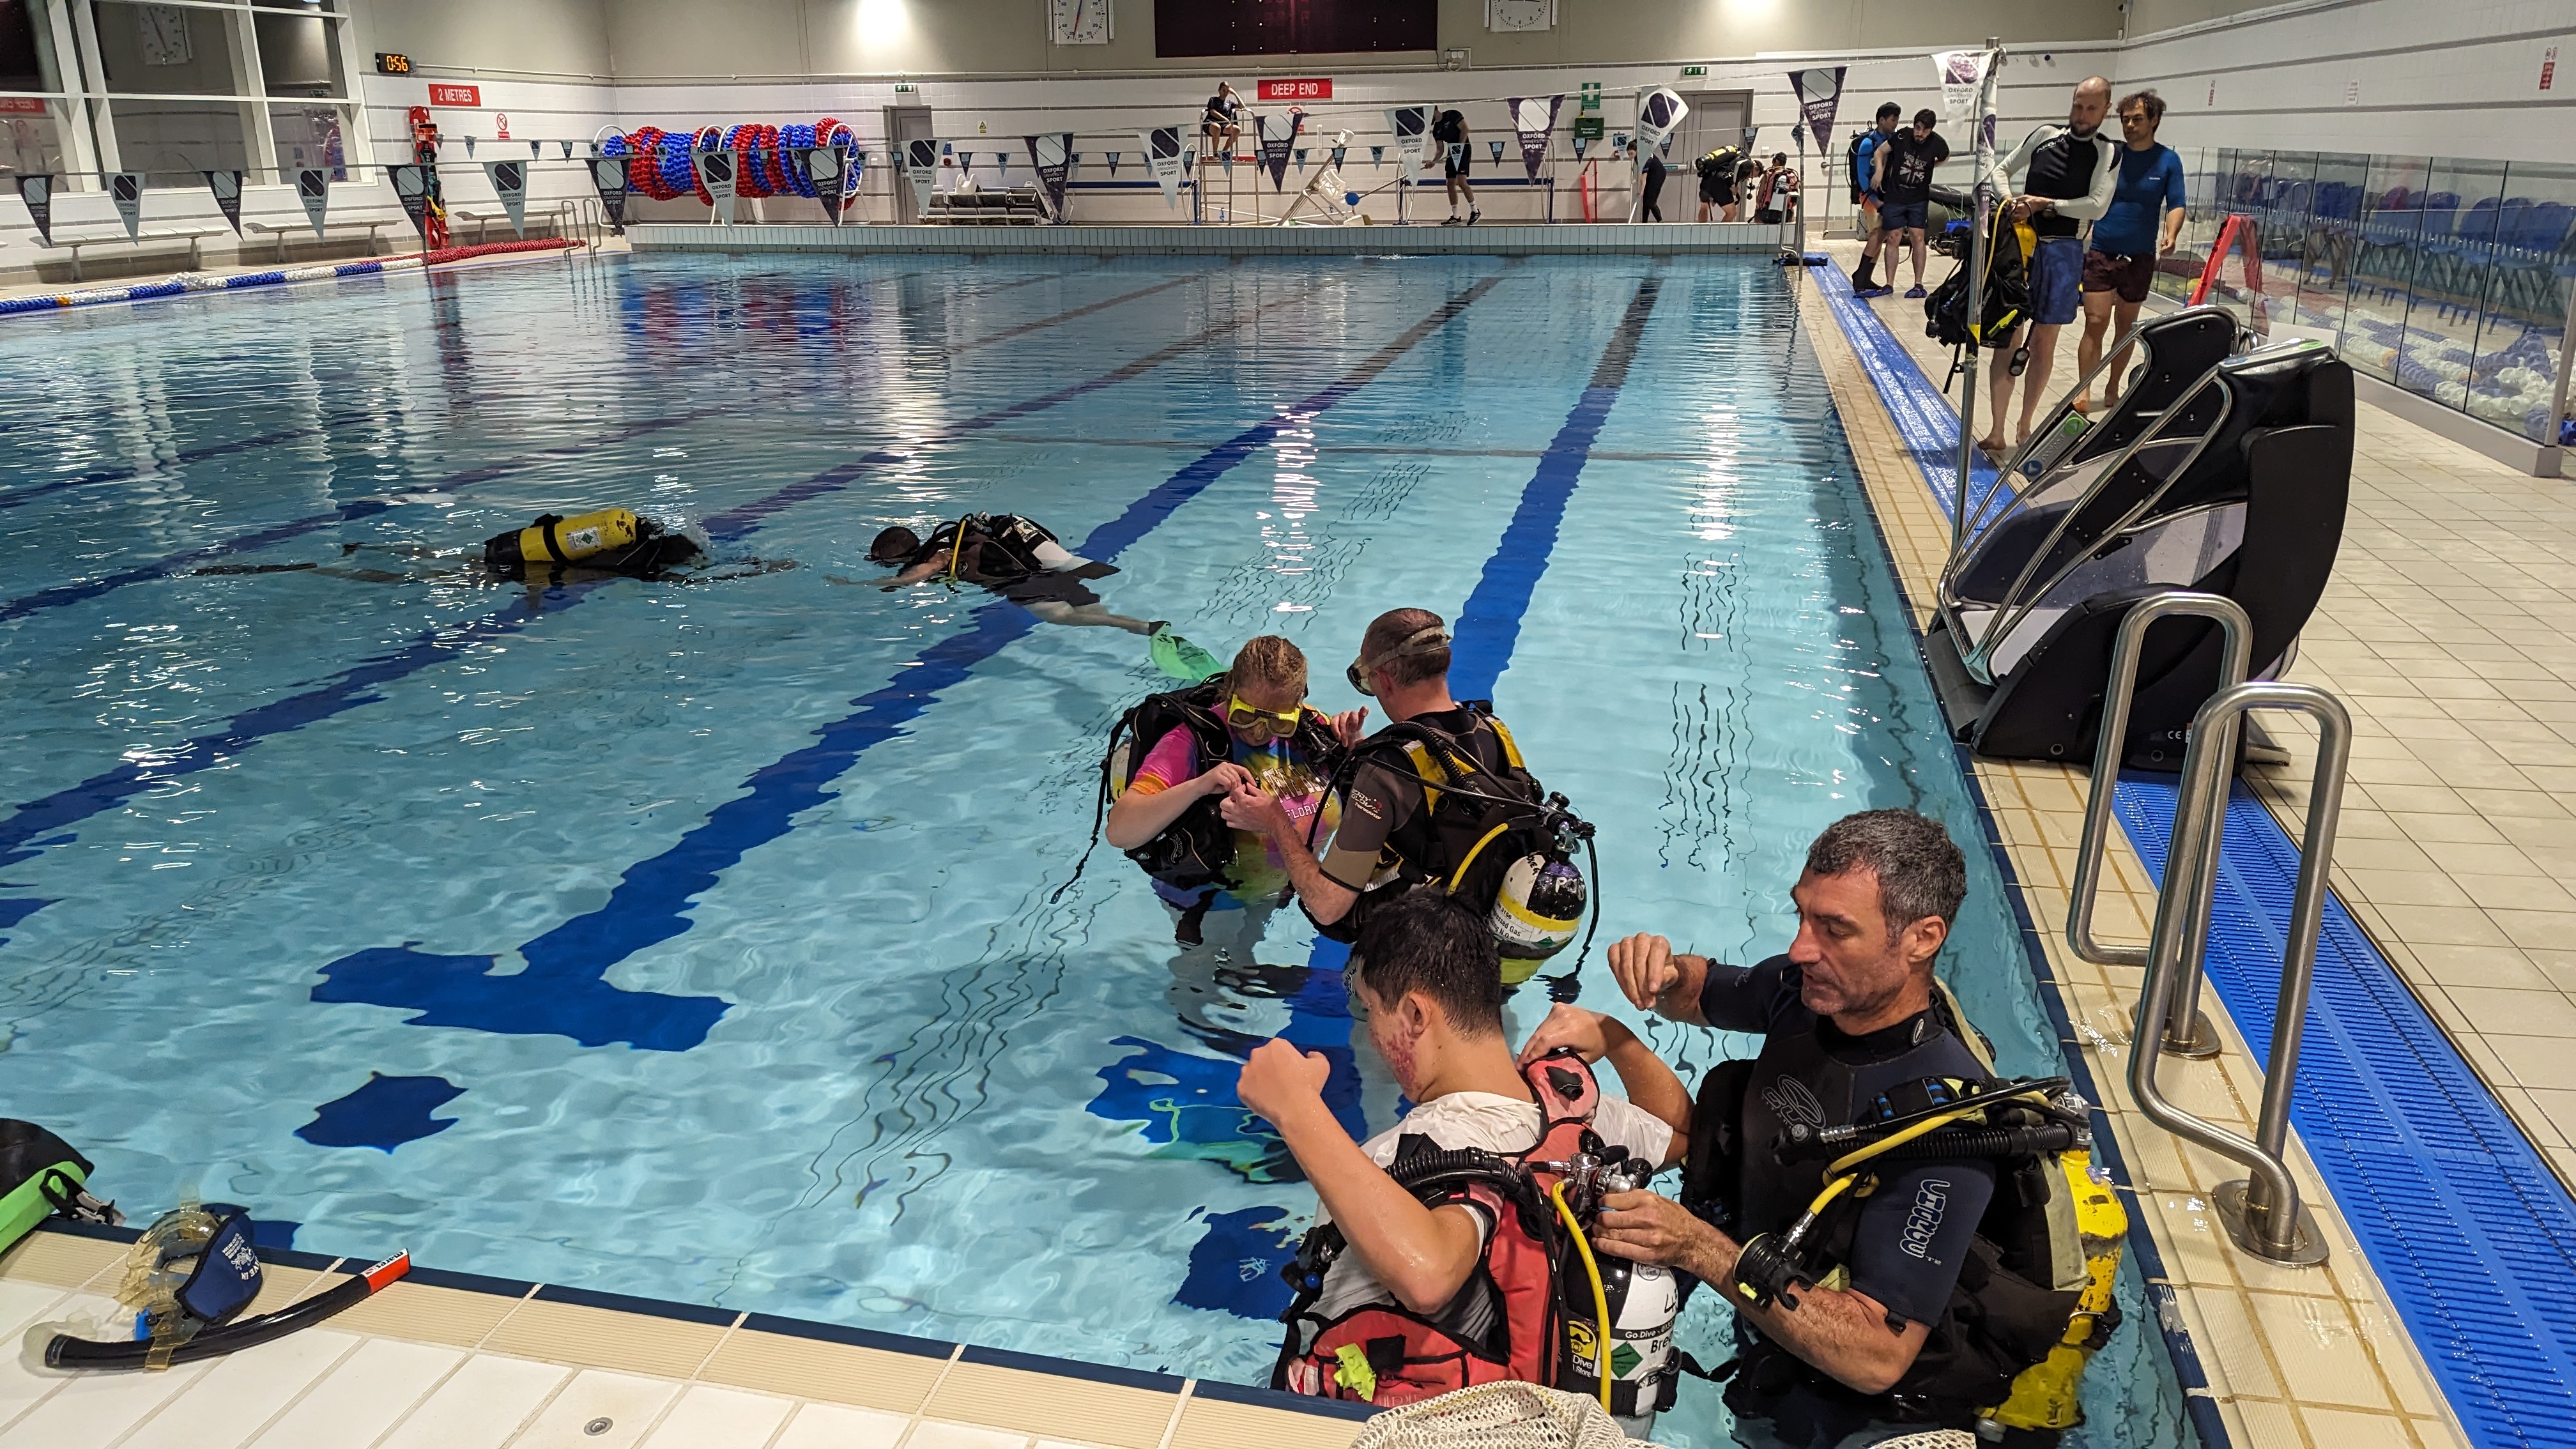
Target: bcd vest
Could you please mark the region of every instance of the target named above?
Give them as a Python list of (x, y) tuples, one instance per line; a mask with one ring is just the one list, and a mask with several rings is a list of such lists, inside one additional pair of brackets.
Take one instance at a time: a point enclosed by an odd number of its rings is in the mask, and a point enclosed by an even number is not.
[[(1230, 687), (1224, 674), (1189, 688), (1150, 696), (1126, 712), (1112, 729), (1103, 758), (1099, 809), (1103, 811), (1129, 789), (1154, 745), (1175, 727), (1190, 732), (1200, 770), (1231, 757), (1231, 734), (1215, 713), (1224, 706)], [(1234, 833), (1223, 821), (1219, 801), (1212, 797), (1194, 802), (1158, 836), (1125, 853), (1154, 879), (1182, 892), (1201, 892), (1228, 884), (1236, 845)], [(1299, 725), (1289, 740), (1290, 747), (1305, 755), (1322, 777), (1329, 778), (1344, 753), (1325, 716), (1301, 705)]]
[[(1401, 1138), (1391, 1174), (1429, 1206), (1475, 1203), (1493, 1223), (1482, 1257), (1459, 1292), (1438, 1314), (1418, 1314), (1391, 1300), (1373, 1301), (1328, 1319), (1315, 1313), (1329, 1269), (1348, 1245), (1337, 1225), (1322, 1223), (1307, 1234), (1294, 1261), (1282, 1271), (1296, 1292), (1282, 1319), (1289, 1327), (1270, 1386), (1286, 1391), (1389, 1405), (1411, 1403), (1476, 1384), (1513, 1380), (1545, 1385), (1554, 1382), (1564, 1336), (1555, 1288), (1558, 1273), (1584, 1271), (1547, 1195), (1561, 1178), (1549, 1165), (1605, 1150), (1589, 1124), (1601, 1096), (1591, 1068), (1567, 1049), (1536, 1060), (1524, 1070), (1543, 1117), (1538, 1142), (1524, 1153), (1508, 1158), (1474, 1149), (1444, 1150), (1419, 1135)], [(1475, 1308), (1492, 1308), (1480, 1333), (1469, 1329)]]
[[(1423, 804), (1388, 833), (1378, 861), (1378, 874), (1394, 871), (1394, 878), (1367, 891), (1337, 923), (1317, 923), (1318, 932), (1335, 941), (1355, 941), (1367, 910), (1415, 886), (1437, 883), (1447, 887), (1481, 919), (1491, 911), (1509, 866), (1526, 855), (1554, 846), (1542, 825), (1545, 790), (1528, 771), (1507, 728), (1492, 715), (1489, 701), (1462, 701), (1475, 722), (1468, 734), (1455, 735), (1415, 719), (1388, 725), (1353, 749), (1336, 782), (1345, 785), (1357, 765), (1374, 760), (1421, 787)], [(1488, 798), (1471, 800), (1461, 789)]]
[[(1739, 1366), (1726, 1395), (1731, 1408), (1756, 1415), (1798, 1387), (1877, 1419), (1967, 1428), (1986, 1418), (2015, 1446), (2042, 1446), (2082, 1419), (2074, 1387), (2086, 1363), (2120, 1321), (2110, 1295), (2126, 1221), (2108, 1187), (2090, 1177), (2088, 1154), (2078, 1150), (2058, 1157), (1997, 1160), (1997, 1186), (1946, 1305), (1913, 1365), (1889, 1392), (1872, 1396), (1849, 1389), (1738, 1321)], [(1695, 1213), (1742, 1241), (1785, 1230), (1805, 1212), (1826, 1178), (1825, 1157), (1783, 1164), (1772, 1148), (1794, 1127), (1838, 1126), (1862, 1121), (1881, 1094), (1929, 1079), (1992, 1082), (1991, 1057), (1943, 987), (1911, 1047), (1891, 1060), (1854, 1066), (1833, 1057), (1815, 1030), (1769, 1037), (1755, 1060), (1722, 1064), (1703, 1079), (1681, 1200)], [(1842, 1289), (1864, 1199), (1853, 1191), (1829, 1206), (1814, 1234), (1824, 1287)]]

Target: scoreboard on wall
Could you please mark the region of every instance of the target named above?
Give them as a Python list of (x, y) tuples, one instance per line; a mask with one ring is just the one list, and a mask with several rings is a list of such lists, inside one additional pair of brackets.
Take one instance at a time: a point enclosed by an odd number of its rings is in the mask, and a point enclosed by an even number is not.
[(1155, 0), (1155, 35), (1157, 57), (1175, 57), (1437, 50), (1437, 0)]

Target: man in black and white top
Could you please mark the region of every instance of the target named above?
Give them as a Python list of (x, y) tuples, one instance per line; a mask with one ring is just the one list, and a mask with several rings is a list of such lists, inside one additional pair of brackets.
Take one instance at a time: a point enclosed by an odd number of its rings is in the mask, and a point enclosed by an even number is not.
[[(2119, 170), (2116, 143), (2101, 131), (2111, 99), (2110, 82), (2096, 75), (2075, 87), (2068, 123), (2041, 125), (2000, 162), (1988, 179), (1999, 194), (2011, 196), (2009, 213), (2016, 222), (2027, 222), (2039, 238), (2029, 264), (2029, 309), (2033, 328), (2025, 368), (1995, 367), (1991, 383), (1992, 417), (1982, 447), (1998, 456), (2005, 451), (2004, 424), (2016, 375), (2025, 379), (2014, 444), (2027, 437), (2048, 381), (2059, 333), (2079, 312), (2085, 242), (2090, 226), (2110, 208)], [(2016, 338), (2008, 335), (1993, 344), (1998, 353), (2014, 355)], [(2008, 177), (2024, 172), (2024, 189), (2014, 194)]]

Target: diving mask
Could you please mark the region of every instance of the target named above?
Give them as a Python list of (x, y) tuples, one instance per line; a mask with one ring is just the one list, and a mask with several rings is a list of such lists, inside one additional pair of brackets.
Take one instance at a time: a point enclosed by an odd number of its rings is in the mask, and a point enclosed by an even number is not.
[(1368, 681), (1368, 674), (1398, 659), (1415, 656), (1446, 648), (1451, 642), (1451, 636), (1443, 626), (1434, 625), (1416, 632), (1383, 654), (1373, 659), (1363, 657), (1346, 666), (1346, 679), (1353, 689), (1364, 696), (1375, 697), (1375, 692)]
[[(1224, 712), (1224, 721), (1228, 728), (1247, 737), (1250, 743), (1256, 744), (1293, 735), (1300, 721), (1302, 706), (1279, 712), (1259, 710), (1244, 702), (1239, 695), (1230, 694)], [(1261, 739), (1249, 739), (1256, 733), (1261, 735)]]

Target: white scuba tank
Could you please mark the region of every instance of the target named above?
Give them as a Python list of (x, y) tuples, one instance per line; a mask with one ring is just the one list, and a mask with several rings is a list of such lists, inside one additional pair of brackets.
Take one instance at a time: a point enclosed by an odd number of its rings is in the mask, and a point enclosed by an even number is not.
[[(1682, 1305), (1679, 1281), (1669, 1269), (1595, 1253), (1611, 1315), (1612, 1342), (1609, 1360), (1614, 1404), (1623, 1411), (1614, 1415), (1623, 1432), (1631, 1439), (1649, 1439), (1658, 1412), (1670, 1404), (1678, 1379), (1678, 1357), (1673, 1334)], [(1567, 1341), (1557, 1388), (1591, 1397), (1598, 1397), (1595, 1312), (1588, 1281), (1567, 1284), (1561, 1294)]]

